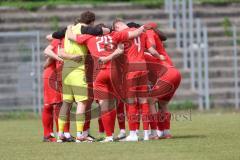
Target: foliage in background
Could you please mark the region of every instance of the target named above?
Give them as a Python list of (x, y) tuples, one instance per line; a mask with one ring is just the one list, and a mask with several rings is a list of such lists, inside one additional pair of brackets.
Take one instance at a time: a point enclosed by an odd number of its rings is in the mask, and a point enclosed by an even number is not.
[(168, 107), (169, 107), (170, 110), (184, 110), (193, 109), (197, 109), (197, 105), (196, 105), (191, 101), (187, 100), (187, 101), (180, 102), (176, 102), (170, 103)]
[(57, 16), (53, 16), (51, 19), (51, 29), (55, 31), (59, 29), (59, 18)]
[(232, 37), (232, 24), (229, 18), (227, 17), (225, 17), (222, 23), (222, 27), (223, 25), (225, 35), (230, 37), (231, 35)]
[[(106, 3), (107, 2), (130, 2), (137, 5), (143, 5), (147, 7), (148, 8), (157, 8), (163, 5), (164, 4), (164, 0), (87, 0), (89, 1), (83, 0), (7, 0), (3, 1), (4, 0), (0, 1), (0, 6), (9, 6), (27, 10), (31, 11), (35, 11), (39, 9), (40, 7), (45, 6), (53, 7), (57, 5), (65, 5), (84, 4), (91, 4), (95, 6), (98, 5), (102, 5)], [(240, 3), (240, 0), (192, 0), (195, 2), (193, 3), (208, 4), (221, 5), (225, 5), (229, 3)]]

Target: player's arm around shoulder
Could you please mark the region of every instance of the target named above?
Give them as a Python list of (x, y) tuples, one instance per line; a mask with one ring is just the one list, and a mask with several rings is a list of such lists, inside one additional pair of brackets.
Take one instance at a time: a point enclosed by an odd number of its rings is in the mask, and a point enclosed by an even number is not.
[(49, 58), (59, 61), (61, 61), (62, 63), (63, 59), (56, 54), (55, 54), (53, 50), (54, 48), (54, 46), (50, 45), (49, 45), (45, 48), (44, 52), (45, 56), (49, 57)]
[(134, 30), (129, 32), (128, 35), (129, 39), (135, 38), (141, 35), (144, 31), (152, 29), (154, 29), (158, 26), (154, 24), (156, 23), (148, 23), (144, 25), (143, 25), (140, 27)]
[(68, 39), (76, 42), (77, 40), (77, 34), (74, 34), (72, 29), (72, 25), (69, 25), (67, 28), (66, 33), (66, 37), (64, 37)]
[(100, 57), (98, 61), (100, 64), (104, 64), (116, 58), (122, 54), (124, 53), (124, 45), (120, 43), (119, 45), (118, 43), (118, 46), (116, 50), (111, 54), (105, 57)]
[(151, 48), (148, 48), (149, 53), (153, 56), (163, 61), (166, 60), (165, 56), (159, 54), (155, 48), (153, 47), (149, 47)]
[(64, 52), (64, 48), (62, 48), (58, 51), (60, 52), (58, 53), (60, 57), (66, 60), (71, 60), (77, 62), (75, 63), (80, 63), (83, 59), (84, 58), (80, 55), (75, 55), (67, 54)]

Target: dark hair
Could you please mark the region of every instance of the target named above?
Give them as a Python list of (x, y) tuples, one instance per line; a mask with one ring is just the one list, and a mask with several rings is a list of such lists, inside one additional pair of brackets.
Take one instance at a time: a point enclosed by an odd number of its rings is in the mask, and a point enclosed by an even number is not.
[(131, 22), (127, 23), (127, 26), (131, 28), (139, 28), (140, 26), (140, 25), (134, 22)]
[(107, 28), (107, 27), (104, 23), (100, 23), (96, 25), (96, 27), (100, 27), (103, 28), (101, 27)]
[(115, 30), (115, 27), (116, 23), (124, 21), (122, 19), (118, 18), (116, 18), (113, 22), (112, 26), (112, 30)]
[(89, 11), (87, 11), (83, 12), (80, 16), (81, 17), (76, 18), (74, 22), (75, 24), (79, 23), (83, 23), (88, 25), (89, 24), (95, 21), (95, 14), (93, 12)]

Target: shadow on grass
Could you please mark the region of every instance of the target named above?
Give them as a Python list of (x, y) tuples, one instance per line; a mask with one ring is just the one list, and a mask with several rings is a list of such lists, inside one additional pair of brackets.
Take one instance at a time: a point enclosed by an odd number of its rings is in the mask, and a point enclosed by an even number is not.
[(204, 135), (183, 135), (179, 136), (174, 136), (170, 139), (182, 139), (195, 138), (205, 138), (208, 136)]

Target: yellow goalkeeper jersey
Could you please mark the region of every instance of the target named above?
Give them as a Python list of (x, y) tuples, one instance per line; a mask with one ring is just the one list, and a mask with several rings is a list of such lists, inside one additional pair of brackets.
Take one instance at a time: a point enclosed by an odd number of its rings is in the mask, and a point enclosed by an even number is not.
[[(64, 60), (64, 67), (67, 68), (73, 68), (85, 70), (85, 65), (84, 67), (85, 60), (86, 54), (87, 56), (88, 51), (87, 47), (84, 45), (80, 45), (76, 42), (69, 40), (70, 39), (66, 38), (64, 40), (64, 50), (66, 54), (78, 55), (82, 55), (83, 57), (83, 61), (79, 63), (74, 62), (76, 61), (68, 60)], [(73, 33), (77, 34), (81, 34), (81, 27), (84, 25), (80, 23), (78, 23), (78, 24), (72, 27)], [(67, 35), (65, 36), (67, 37)]]

